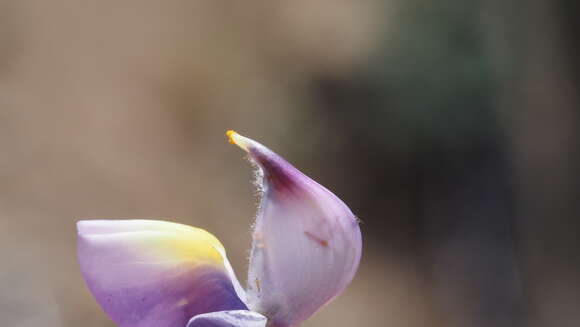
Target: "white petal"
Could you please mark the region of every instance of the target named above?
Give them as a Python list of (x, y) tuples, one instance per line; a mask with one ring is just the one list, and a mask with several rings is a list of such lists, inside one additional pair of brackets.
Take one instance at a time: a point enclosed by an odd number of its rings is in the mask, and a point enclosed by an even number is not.
[(265, 327), (267, 322), (267, 318), (258, 313), (245, 310), (236, 310), (232, 311), (225, 311), (215, 312), (198, 315), (192, 318), (187, 325), (187, 327)]
[(276, 327), (294, 326), (308, 318), (320, 308), (341, 293), (351, 281), (358, 267), (362, 248), (361, 234), (357, 219), (346, 205), (332, 193), (299, 171), (282, 158), (262, 145), (236, 133), (229, 132), (231, 141), (247, 151), (262, 171), (263, 179), (263, 193), (253, 235), (253, 246), (250, 259), (248, 287), (248, 304), (251, 309), (267, 316)]

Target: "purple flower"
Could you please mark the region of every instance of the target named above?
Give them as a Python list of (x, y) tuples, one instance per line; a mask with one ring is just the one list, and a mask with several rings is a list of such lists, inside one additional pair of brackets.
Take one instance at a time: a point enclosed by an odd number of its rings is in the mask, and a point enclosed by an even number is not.
[(358, 221), (346, 205), (332, 193), (299, 171), (282, 158), (261, 144), (228, 130), (229, 141), (247, 152), (258, 168), (258, 184), (262, 193), (260, 206), (254, 227), (247, 286), (246, 291), (241, 287), (227, 259), (225, 250), (219, 240), (204, 230), (175, 223), (151, 220), (88, 220), (78, 222), (78, 253), (81, 269), (88, 287), (106, 313), (121, 327), (262, 327), (267, 326), (284, 327), (297, 326), (341, 293), (354, 277), (360, 259), (362, 244)]

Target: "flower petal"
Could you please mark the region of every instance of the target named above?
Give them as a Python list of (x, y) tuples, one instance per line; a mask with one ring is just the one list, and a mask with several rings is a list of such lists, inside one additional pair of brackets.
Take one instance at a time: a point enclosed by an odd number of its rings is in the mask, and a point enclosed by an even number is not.
[(233, 311), (225, 311), (215, 312), (198, 315), (191, 319), (186, 327), (265, 327), (267, 322), (267, 318), (258, 313), (245, 310), (237, 310)]
[(346, 205), (331, 192), (299, 171), (281, 157), (257, 142), (230, 131), (228, 135), (230, 141), (248, 152), (260, 169), (262, 177), (260, 182), (263, 192), (253, 235), (253, 246), (250, 259), (248, 287), (248, 304), (251, 309), (266, 315), (276, 327), (294, 326), (306, 319), (342, 292), (353, 278), (359, 264), (362, 247), (361, 234), (357, 219)]
[(236, 288), (237, 280), (230, 275), (231, 270), (223, 247), (215, 237), (204, 230), (169, 222), (145, 220), (98, 220), (94, 221), (81, 221), (77, 224), (78, 234), (78, 256), (82, 272), (90, 290), (104, 310), (116, 323), (123, 327), (184, 327), (192, 316), (209, 312), (228, 310), (243, 310), (248, 309), (238, 295)]

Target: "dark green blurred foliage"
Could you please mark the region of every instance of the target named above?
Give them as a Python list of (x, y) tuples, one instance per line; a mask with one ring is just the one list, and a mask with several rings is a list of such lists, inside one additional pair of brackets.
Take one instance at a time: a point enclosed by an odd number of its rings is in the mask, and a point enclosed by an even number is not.
[[(491, 111), (494, 91), (488, 55), (485, 50), (485, 38), (483, 34), (477, 4), (469, 1), (441, 1), (430, 3), (416, 1), (409, 3), (408, 7), (402, 9), (399, 28), (401, 32), (395, 34), (383, 51), (383, 57), (379, 59), (382, 63), (370, 72), (372, 83), (389, 92), (386, 101), (382, 106), (378, 106), (368, 122), (370, 127), (381, 130), (385, 144), (400, 137), (413, 139), (415, 144), (443, 144), (449, 147), (462, 147), (474, 139), (487, 137), (495, 132)], [(387, 126), (376, 124), (379, 122), (391, 122)]]
[[(558, 39), (553, 31), (561, 31), (567, 36), (576, 35), (578, 19), (567, 21), (569, 3), (554, 4), (555, 14), (537, 3), (513, 2), (449, 1), (406, 1), (399, 6), (394, 25), (372, 64), (351, 80), (324, 76), (318, 79), (319, 96), (326, 109), (324, 115), (335, 117), (335, 128), (341, 132), (344, 146), (335, 160), (345, 159), (348, 163), (341, 187), (370, 190), (364, 197), (355, 196), (355, 202), (361, 216), (371, 237), (385, 244), (387, 249), (414, 262), (429, 282), (434, 306), (445, 313), (447, 323), (456, 326), (513, 326), (542, 325), (551, 309), (537, 308), (547, 301), (539, 285), (550, 281), (538, 276), (539, 271), (550, 268), (529, 264), (538, 260), (536, 237), (552, 239), (543, 245), (558, 250), (563, 260), (576, 242), (562, 242), (559, 237), (572, 241), (571, 235), (545, 233), (544, 226), (551, 224), (556, 230), (568, 225), (568, 218), (580, 214), (574, 199), (580, 194), (577, 188), (567, 189), (568, 199), (539, 199), (549, 207), (566, 200), (569, 206), (550, 224), (551, 216), (537, 216), (541, 223), (531, 228), (528, 198), (521, 179), (534, 178), (526, 173), (535, 163), (520, 161), (530, 146), (542, 146), (543, 138), (559, 127), (546, 125), (533, 134), (521, 137), (521, 124), (543, 124), (536, 118), (549, 116), (555, 121), (568, 119), (566, 104), (559, 108), (526, 106), (545, 97), (568, 96), (565, 89), (562, 95), (547, 89), (526, 91), (527, 84), (550, 78), (549, 74), (527, 75), (538, 66), (551, 73), (552, 56), (529, 61), (528, 57), (556, 43), (536, 38), (530, 24), (544, 31), (541, 37)], [(579, 74), (573, 70), (580, 61), (571, 54), (578, 50), (578, 39), (568, 38), (566, 42), (548, 51), (563, 54), (568, 63), (561, 63), (566, 71), (559, 72), (565, 80), (569, 74), (577, 81)], [(580, 269), (577, 261), (560, 262), (553, 267), (562, 272)], [(568, 168), (567, 160), (577, 161), (578, 151), (573, 146), (565, 148), (574, 156), (555, 160)], [(574, 119), (568, 127), (573, 135), (578, 136), (577, 123)], [(576, 316), (568, 316), (562, 319), (566, 325), (576, 320)], [(578, 230), (579, 223), (573, 222), (571, 228)], [(564, 168), (567, 174), (578, 172)], [(576, 175), (566, 175), (576, 180)]]

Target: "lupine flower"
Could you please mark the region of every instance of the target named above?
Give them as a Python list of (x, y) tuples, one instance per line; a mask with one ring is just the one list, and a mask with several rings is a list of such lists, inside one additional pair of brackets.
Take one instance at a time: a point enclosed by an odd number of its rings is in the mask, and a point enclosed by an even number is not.
[(170, 222), (151, 220), (86, 220), (78, 222), (78, 254), (81, 270), (91, 292), (107, 314), (121, 327), (265, 327), (286, 327), (297, 326), (341, 293), (354, 277), (361, 255), (361, 236), (357, 219), (346, 205), (331, 192), (299, 171), (285, 160), (261, 144), (228, 130), (229, 141), (247, 152), (258, 169), (258, 185), (261, 192), (261, 200), (252, 234), (253, 238), (247, 284), (245, 291), (240, 285), (227, 259), (225, 249), (216, 237), (201, 229)]

